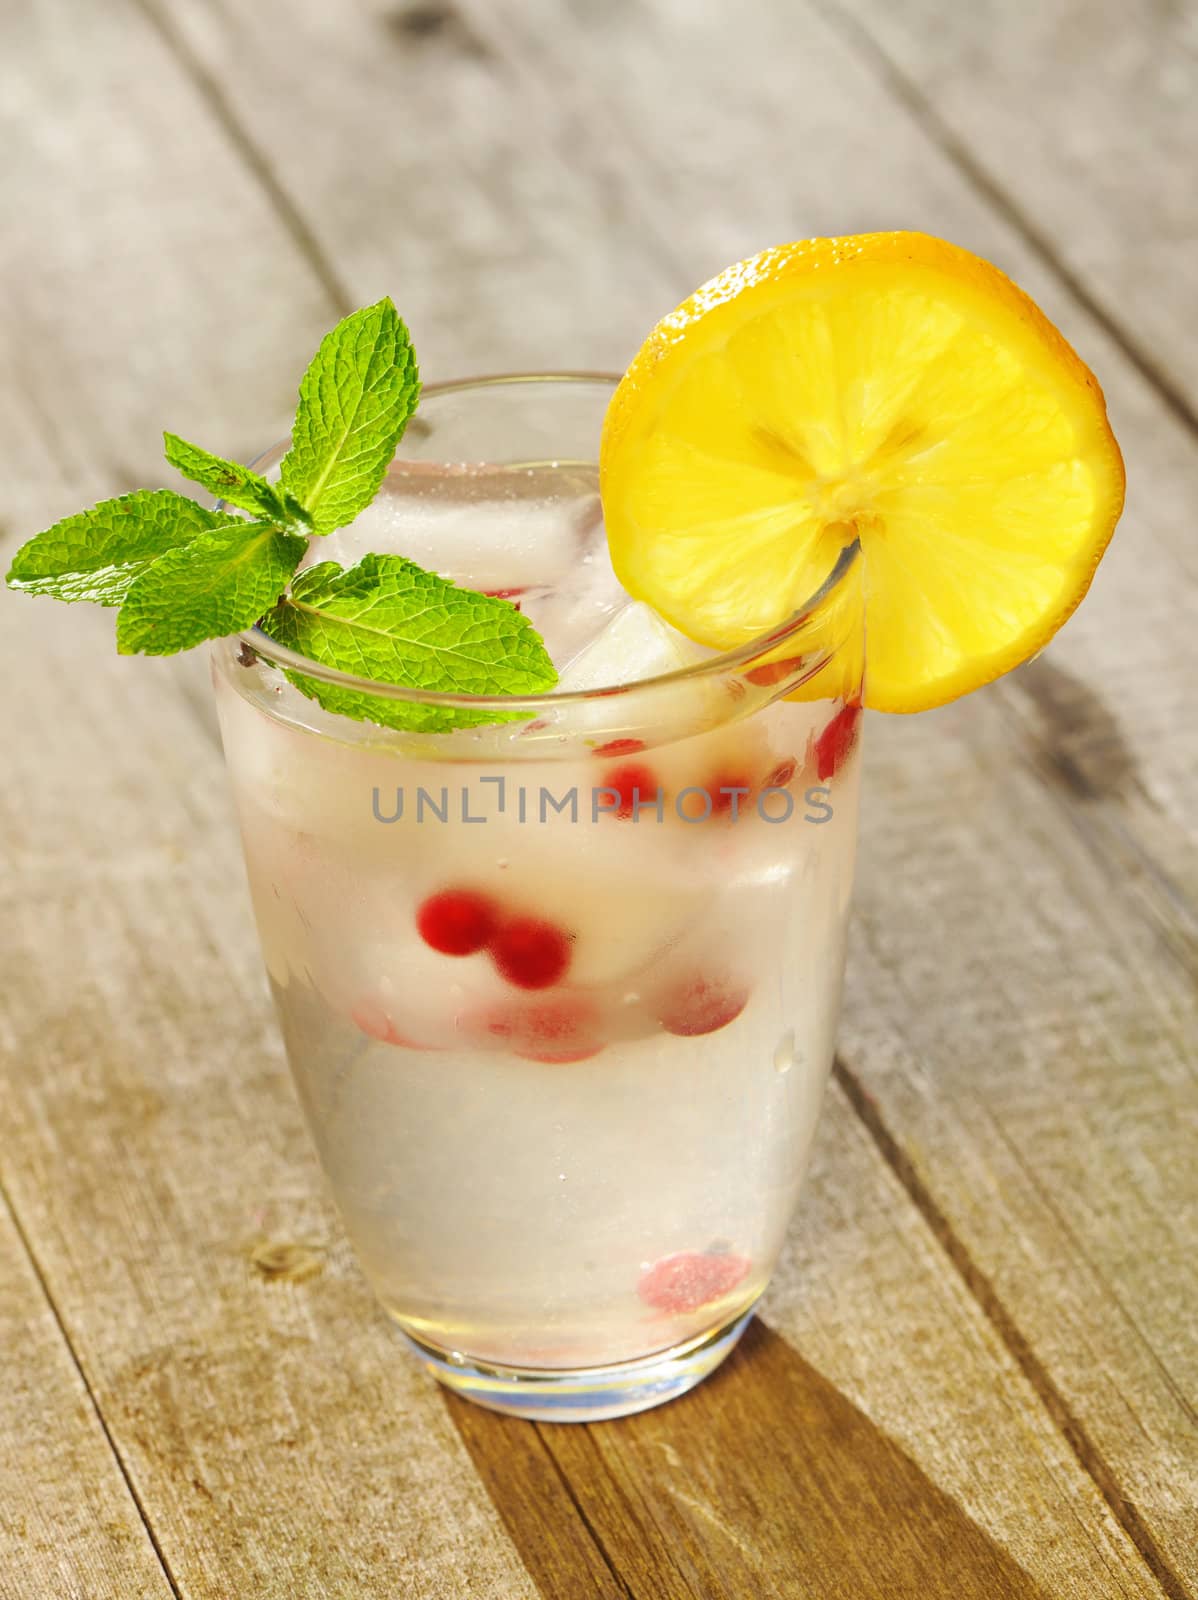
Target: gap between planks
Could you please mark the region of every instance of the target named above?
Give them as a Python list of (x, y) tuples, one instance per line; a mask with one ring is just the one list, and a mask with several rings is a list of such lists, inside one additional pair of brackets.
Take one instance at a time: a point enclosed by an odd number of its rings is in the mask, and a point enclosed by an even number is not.
[(534, 1431), (538, 1447), (544, 1455), (595, 1548), (596, 1553), (611, 1575), (612, 1580), (621, 1595), (630, 1600), (636, 1600), (636, 1596), (618, 1567), (616, 1561), (607, 1547), (598, 1528), (587, 1511), (569, 1477), (553, 1452), (543, 1432), (543, 1424), (534, 1424)]
[(167, 12), (152, 0), (132, 1), (194, 84), (198, 94), (231, 145), (236, 155), (244, 162), (300, 254), (322, 286), (339, 318), (348, 315), (354, 308), (354, 298), (320, 244), (313, 230), (278, 178), (271, 165), (232, 108), (217, 79), (193, 53)]
[(59, 1333), (72, 1366), (86, 1395), (88, 1404), (140, 1520), (165, 1579), (175, 1600), (183, 1600), (183, 1596), (140, 1496), (110, 1429), (30, 1240), (3, 1179), (0, 1174), (0, 1205), (6, 1213)]
[(1094, 1483), (1118, 1523), (1141, 1556), (1169, 1600), (1191, 1600), (1190, 1593), (1144, 1525), (1133, 1502), (1121, 1493), (1117, 1478), (1064, 1397), (986, 1275), (976, 1263), (916, 1169), (914, 1162), (888, 1128), (878, 1104), (839, 1054), (834, 1059), (833, 1077), (881, 1156), (929, 1228), (959, 1278), (1039, 1398), (1051, 1420), (1069, 1446), (1080, 1467)]
[[(1198, 439), (1198, 412), (1058, 253), (1043, 232), (946, 123), (919, 86), (903, 72), (864, 25), (837, 0), (812, 0), (813, 8), (878, 79), (979, 194), (1001, 215), (1115, 344), (1173, 414)], [(242, 158), (304, 260), (318, 277), (339, 317), (350, 313), (355, 299), (322, 247), (311, 227), (237, 114), (216, 77), (196, 55), (159, 0), (133, 1), (189, 76), (237, 154)], [(1091, 849), (1099, 850), (1103, 837), (1125, 860), (1129, 855), (1148, 872), (1162, 905), (1151, 904), (1145, 908), (1156, 924), (1165, 945), (1187, 974), (1194, 973), (1198, 938), (1198, 911), (1183, 888), (1131, 834), (1107, 822), (1096, 839), (1071, 807), (1066, 807), (1071, 825), (1082, 834)], [(1045, 740), (1034, 740), (1037, 755), (1044, 744), (1044, 758), (1035, 763), (1049, 790), (1077, 793), (1070, 771), (1059, 771)], [(1175, 930), (1167, 913), (1169, 905), (1179, 911), (1187, 927)], [(1021, 685), (1034, 705), (1040, 700), (1030, 683)], [(671, 260), (668, 240), (657, 253)]]
[(1180, 385), (1163, 372), (1143, 346), (1055, 249), (1050, 239), (979, 160), (942, 117), (920, 87), (908, 77), (865, 26), (836, 0), (809, 0), (815, 10), (865, 64), (980, 195), (1016, 230), (1030, 249), (1102, 329), (1154, 391), (1173, 416), (1198, 439), (1198, 412)]
[[(585, 1590), (603, 1600), (687, 1600), (719, 1595), (885, 1596), (893, 1600), (1048, 1600), (1048, 1593), (883, 1431), (786, 1341), (758, 1319), (724, 1364), (684, 1399), (611, 1423), (522, 1428), (448, 1392), (448, 1409), (544, 1600), (572, 1600)], [(592, 1540), (561, 1530), (576, 1511)], [(546, 1452), (559, 1469), (551, 1480), (545, 1467)], [(619, 1567), (619, 1582), (606, 1581), (610, 1566)]]
[[(1189, 1600), (1188, 1591), (1159, 1550), (1133, 1504), (1121, 1494), (1116, 1479), (987, 1278), (974, 1261), (916, 1170), (915, 1164), (887, 1126), (874, 1099), (839, 1056), (833, 1074), (870, 1139), (922, 1217), (971, 1296), (1040, 1399), (1046, 1411), (1169, 1600)], [(1198, 410), (1060, 256), (1046, 236), (940, 116), (922, 90), (905, 75), (865, 26), (833, 0), (813, 0), (815, 7), (974, 188), (1019, 233), (1028, 246), (1112, 340), (1176, 418), (1198, 438)], [(136, 0), (137, 6), (190, 77), (235, 151), (254, 177), (298, 251), (318, 279), (339, 316), (353, 309), (353, 298), (300, 211), (234, 111), (218, 81), (194, 55), (172, 21), (154, 0)], [(180, 1592), (92, 1389), (21, 1223), (1, 1185), (0, 1192), (107, 1442), (172, 1591), (181, 1600)], [(630, 1594), (562, 1469), (546, 1446), (547, 1456), (604, 1563), (623, 1594)], [(1179, 896), (1177, 886), (1168, 879), (1162, 887)]]

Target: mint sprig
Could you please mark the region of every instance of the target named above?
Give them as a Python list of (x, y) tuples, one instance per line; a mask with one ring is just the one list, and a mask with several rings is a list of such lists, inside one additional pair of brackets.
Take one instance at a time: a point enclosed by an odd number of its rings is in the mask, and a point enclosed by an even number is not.
[(191, 648), (209, 638), (224, 636), (253, 626), (266, 609), (274, 605), (306, 553), (306, 540), (268, 523), (236, 519), (166, 554), (145, 571), (131, 586), (117, 619), (117, 649), (122, 653), (170, 654)]
[(293, 428), (291, 447), (281, 463), (281, 484), (311, 515), (314, 531), (324, 535), (352, 521), (373, 499), (419, 396), (420, 380), (408, 332), (390, 300), (385, 299), (346, 318), (326, 336), (301, 383), (299, 404)]
[[(267, 635), (322, 664), (382, 682), (435, 691), (516, 696), (544, 692), (556, 683), (556, 673), (539, 635), (514, 607), (502, 599), (465, 590), (397, 555), (370, 555), (348, 570), (324, 561), (295, 576), (311, 535), (323, 535), (353, 520), (373, 500), (419, 397), (420, 381), (410, 337), (389, 298), (346, 317), (324, 340), (303, 377), (290, 449), (281, 463), (279, 483), (169, 433), (164, 434), (166, 457), (181, 473), (221, 498), (225, 508), (212, 510), (170, 490), (140, 491), (111, 499), (57, 523), (19, 548), (6, 579), (10, 588), (118, 607), (117, 644), (122, 653), (170, 654), (260, 623)], [(301, 672), (287, 672), (291, 682), (332, 712), (389, 726), (435, 730), (506, 720), (504, 712), (421, 706), (328, 685)]]
[(132, 583), (161, 557), (226, 522), (227, 518), (170, 490), (142, 491), (110, 499), (62, 520), (24, 544), (17, 552), (6, 578), (7, 586), (33, 594), (48, 594), (67, 602), (85, 600), (107, 606), (122, 604)]
[(312, 529), (312, 516), (293, 495), (266, 480), (247, 466), (218, 457), (170, 432), (163, 434), (166, 459), (186, 477), (205, 488), (228, 504), (298, 533), (306, 533)]
[[(373, 679), (403, 686), (461, 694), (535, 693), (552, 688), (557, 676), (536, 631), (509, 601), (463, 589), (399, 556), (372, 554), (348, 570), (328, 561), (306, 568), (293, 583), (289, 594), (260, 624), (271, 638), (315, 661)], [(330, 711), (395, 727), (417, 727), (430, 731), (497, 721), (496, 712), (415, 705), (353, 691), (290, 672), (289, 679)]]

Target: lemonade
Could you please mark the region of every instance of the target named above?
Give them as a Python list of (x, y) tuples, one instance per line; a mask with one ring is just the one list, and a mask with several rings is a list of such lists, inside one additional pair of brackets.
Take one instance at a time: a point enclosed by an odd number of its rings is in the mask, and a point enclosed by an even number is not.
[[(690, 1386), (728, 1350), (769, 1277), (794, 1208), (833, 1051), (856, 829), (860, 712), (844, 699), (842, 669), (860, 650), (811, 649), (810, 624), (789, 630), (783, 659), (726, 661), (677, 634), (622, 592), (607, 557), (593, 449), (611, 386), (580, 381), (427, 395), (422, 462), (398, 460), (373, 507), (337, 538), (341, 557), (395, 546), (519, 602), (551, 649), (562, 678), (551, 702), (520, 722), (446, 734), (395, 733), (329, 715), (229, 642), (215, 648), (218, 701), (263, 949), (296, 1081), (327, 1175), (359, 1257), (386, 1308), (438, 1375), (493, 1405), (541, 1416), (625, 1414)], [(526, 464), (546, 446), (547, 408), (561, 464)], [(466, 433), (487, 461), (460, 464)], [(841, 593), (854, 582), (850, 558), (832, 587)]]
[(834, 1046), (854, 848), (862, 710), (919, 712), (979, 688), (1039, 652), (1083, 598), (1122, 509), (1125, 472), (1096, 377), (1032, 301), (995, 267), (947, 241), (905, 231), (797, 241), (734, 264), (659, 322), (619, 383), (558, 374), (422, 388), (411, 338), (389, 297), (352, 313), (327, 334), (301, 380), (292, 438), (253, 469), (165, 433), (169, 463), (219, 498), (212, 509), (167, 488), (127, 493), (65, 518), (18, 549), (5, 582), (28, 593), (117, 607), (117, 649), (167, 655), (213, 639), (214, 679), (263, 949), (297, 1084), (331, 1184), (366, 1271), (410, 1345), (440, 1380), (495, 1408), (552, 1421), (618, 1416), (682, 1394), (730, 1351), (771, 1273), (797, 1195)]

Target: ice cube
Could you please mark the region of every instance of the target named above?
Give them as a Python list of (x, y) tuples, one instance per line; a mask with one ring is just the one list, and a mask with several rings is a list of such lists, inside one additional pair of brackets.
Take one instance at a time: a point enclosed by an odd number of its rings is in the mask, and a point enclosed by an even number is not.
[(710, 658), (712, 653), (675, 630), (643, 602), (628, 602), (561, 673), (558, 688), (562, 691), (580, 691), (639, 681), (679, 670)]
[(601, 518), (597, 515), (589, 534), (579, 548), (574, 564), (554, 585), (530, 590), (522, 599), (522, 611), (541, 635), (554, 662), (560, 666), (568, 663), (594, 641), (615, 614), (628, 604), (628, 597), (612, 568)]
[(580, 546), (599, 517), (597, 480), (594, 468), (495, 466), (484, 464), (441, 465), (398, 460), (392, 465), (375, 500), (349, 526), (315, 542), (309, 560), (333, 559), (349, 566), (368, 553), (395, 553), (463, 585), (486, 591), (514, 591), (558, 583), (576, 562)]

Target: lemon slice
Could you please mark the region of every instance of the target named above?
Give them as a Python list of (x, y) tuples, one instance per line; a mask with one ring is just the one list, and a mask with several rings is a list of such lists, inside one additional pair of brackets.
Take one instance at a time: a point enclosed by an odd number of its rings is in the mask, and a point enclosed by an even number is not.
[(1081, 601), (1123, 506), (1124, 470), (1097, 381), (1053, 325), (1001, 271), (958, 247), (916, 232), (807, 240), (773, 249), (728, 269), (659, 323), (611, 399), (601, 442), (601, 487), (612, 563), (625, 588), (693, 640), (722, 650), (741, 645), (783, 622), (815, 592), (848, 542), (859, 538), (865, 558), (866, 705), (889, 711), (917, 711), (952, 700), (1009, 670), (1041, 648)]

